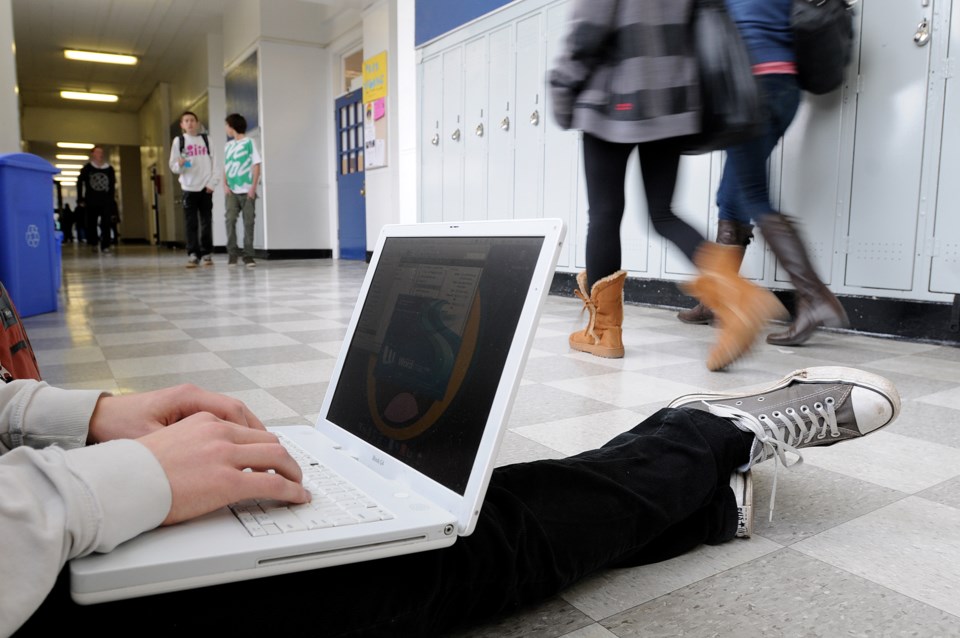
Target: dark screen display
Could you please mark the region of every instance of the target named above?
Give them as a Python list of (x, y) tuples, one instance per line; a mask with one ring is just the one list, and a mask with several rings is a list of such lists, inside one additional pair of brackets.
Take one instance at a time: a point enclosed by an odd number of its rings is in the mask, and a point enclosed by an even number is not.
[(542, 246), (543, 237), (468, 237), (464, 238), (389, 238), (385, 242), (326, 418), (461, 495), (463, 495)]

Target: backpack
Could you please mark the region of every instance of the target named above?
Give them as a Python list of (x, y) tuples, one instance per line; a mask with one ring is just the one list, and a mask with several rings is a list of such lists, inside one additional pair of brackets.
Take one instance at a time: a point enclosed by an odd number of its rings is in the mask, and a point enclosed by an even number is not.
[(19, 315), (10, 296), (0, 281), (0, 380), (5, 383), (20, 379), (30, 379), (41, 380), (37, 361)]
[[(208, 152), (208, 156), (212, 156), (211, 154), (208, 136), (206, 133), (200, 133)], [(179, 144), (179, 148), (181, 153), (185, 150), (185, 139), (182, 133), (178, 136)]]
[(844, 79), (845, 69), (852, 57), (854, 32), (852, 4), (847, 0), (794, 0), (791, 15), (791, 27), (794, 38), (798, 82), (802, 89), (814, 94), (826, 94), (840, 87)]

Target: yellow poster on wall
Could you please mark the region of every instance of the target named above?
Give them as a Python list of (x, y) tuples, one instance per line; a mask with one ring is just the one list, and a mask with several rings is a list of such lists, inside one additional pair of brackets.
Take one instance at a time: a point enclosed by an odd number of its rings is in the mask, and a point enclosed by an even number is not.
[(387, 52), (381, 53), (363, 61), (363, 91), (362, 100), (364, 104), (364, 159), (365, 169), (381, 168), (387, 165), (387, 151), (386, 147), (387, 133), (386, 105), (387, 99)]
[(364, 103), (368, 103), (372, 101), (387, 97), (387, 52), (385, 51), (363, 61), (363, 95), (362, 99)]

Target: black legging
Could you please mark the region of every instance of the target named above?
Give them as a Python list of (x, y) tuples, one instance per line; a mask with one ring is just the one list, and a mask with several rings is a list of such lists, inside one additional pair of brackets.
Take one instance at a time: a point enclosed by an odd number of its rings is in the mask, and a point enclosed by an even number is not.
[(638, 148), (641, 171), (650, 218), (656, 231), (676, 245), (692, 263), (697, 248), (706, 240), (699, 232), (674, 214), (671, 207), (682, 148), (681, 140), (673, 138), (641, 143), (612, 143), (584, 132), (583, 139), (583, 151), (589, 211), (589, 222), (586, 247), (588, 289), (597, 281), (621, 269), (621, 252), (620, 227), (625, 205), (624, 183), (628, 158), (634, 148)]

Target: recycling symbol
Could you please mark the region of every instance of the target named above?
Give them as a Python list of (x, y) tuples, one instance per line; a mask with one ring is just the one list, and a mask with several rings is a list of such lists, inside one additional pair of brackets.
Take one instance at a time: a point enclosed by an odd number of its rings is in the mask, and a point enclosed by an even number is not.
[(38, 228), (36, 224), (31, 224), (27, 227), (26, 234), (26, 241), (28, 245), (32, 248), (36, 248), (39, 246), (41, 238), (40, 233)]

